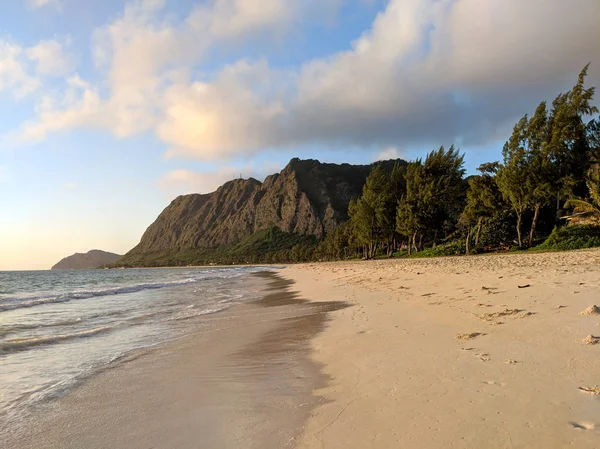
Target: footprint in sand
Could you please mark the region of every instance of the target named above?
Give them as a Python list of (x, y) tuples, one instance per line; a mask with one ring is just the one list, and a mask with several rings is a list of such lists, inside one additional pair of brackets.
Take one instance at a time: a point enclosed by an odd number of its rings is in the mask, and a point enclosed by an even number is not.
[(580, 423), (572, 421), (568, 423), (572, 426), (572, 428), (580, 430), (594, 430), (595, 428), (595, 424), (587, 422), (580, 422)]
[(600, 315), (600, 307), (599, 307), (596, 305), (591, 305), (580, 313), (580, 315), (585, 316)]
[(579, 390), (583, 392), (591, 394), (595, 396), (596, 396), (600, 395), (600, 386), (595, 386), (593, 387), (578, 387)]
[(589, 345), (595, 345), (600, 344), (600, 337), (592, 336), (594, 335), (589, 335), (582, 340), (584, 344)]
[(486, 335), (485, 333), (475, 332), (471, 332), (473, 333), (469, 333), (459, 334), (455, 337), (459, 340), (470, 340), (476, 338), (480, 336)]

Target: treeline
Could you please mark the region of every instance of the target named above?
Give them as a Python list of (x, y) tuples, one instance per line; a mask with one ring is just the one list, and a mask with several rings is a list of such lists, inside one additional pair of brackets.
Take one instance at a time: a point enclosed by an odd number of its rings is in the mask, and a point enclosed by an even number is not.
[(453, 146), (430, 152), (424, 160), (418, 159), (406, 165), (396, 165), (391, 172), (377, 165), (368, 177), (360, 198), (350, 204), (348, 222), (328, 235), (314, 252), (313, 257), (322, 259), (371, 258), (396, 254), (404, 251), (409, 255), (444, 245), (456, 254), (458, 246), (465, 253), (487, 250), (533, 247), (540, 238), (548, 235), (556, 226), (565, 223), (564, 217), (575, 209), (575, 216), (588, 217), (590, 223), (600, 216), (600, 124), (597, 107), (592, 104), (595, 88), (584, 86), (589, 64), (580, 72), (577, 82), (572, 89), (557, 96), (550, 106), (541, 101), (532, 116), (524, 115), (514, 127), (512, 134), (503, 147), (503, 161), (482, 164), (478, 170), (480, 174), (465, 179), (464, 156)]
[[(587, 65), (580, 73), (576, 84), (568, 92), (559, 94), (550, 105), (542, 101), (531, 116), (525, 115), (516, 124), (502, 151), (502, 161), (484, 163), (478, 169), (479, 174), (465, 178), (464, 156), (453, 146), (432, 151), (425, 158), (406, 163), (398, 161), (390, 170), (390, 163), (376, 165), (367, 178), (361, 197), (349, 204), (349, 219), (319, 242), (315, 237), (286, 233), (277, 228), (262, 230), (236, 244), (212, 248), (196, 248), (146, 254), (128, 254), (112, 266), (175, 266), (190, 265), (279, 263), (401, 256), (420, 257), (530, 248), (551, 249), (573, 249), (600, 245), (600, 124), (597, 107), (593, 103), (595, 88), (585, 86)], [(578, 222), (579, 226), (566, 226), (567, 222)]]

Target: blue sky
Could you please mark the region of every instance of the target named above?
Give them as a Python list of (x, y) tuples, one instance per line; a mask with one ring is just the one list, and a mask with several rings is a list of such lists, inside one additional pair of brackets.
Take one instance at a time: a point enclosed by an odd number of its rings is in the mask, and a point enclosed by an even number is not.
[(369, 163), (381, 157), (416, 158), (441, 145), (458, 144), (465, 153), (468, 172), (472, 173), (481, 162), (500, 159), (500, 148), (518, 117), (572, 85), (579, 70), (591, 60), (589, 83), (598, 86), (600, 59), (599, 3), (595, 0), (531, 0), (525, 4), (518, 0), (297, 0), (171, 0), (3, 0), (0, 11), (0, 269), (45, 269), (66, 255), (95, 248), (122, 253), (130, 250), (164, 207), (178, 194), (211, 191), (223, 182), (237, 176), (260, 178), (283, 167), (292, 156), (336, 162)]

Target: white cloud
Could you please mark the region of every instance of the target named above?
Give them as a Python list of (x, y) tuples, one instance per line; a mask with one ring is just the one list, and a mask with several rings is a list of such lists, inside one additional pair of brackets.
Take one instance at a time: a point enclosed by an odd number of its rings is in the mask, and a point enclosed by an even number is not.
[[(266, 61), (231, 63), (218, 74), (197, 72), (207, 51), (218, 51), (223, 40), (243, 40), (262, 33), (281, 34), (318, 10), (319, 2), (287, 2), (272, 0), (260, 3), (248, 0), (216, 0), (198, 7), (183, 21), (158, 20), (165, 1), (149, 0), (131, 3), (119, 19), (96, 32), (94, 51), (99, 70), (106, 70), (106, 90), (90, 85), (70, 90), (77, 94), (68, 101), (46, 101), (39, 108), (38, 120), (25, 126), (24, 133), (38, 137), (77, 126), (97, 126), (123, 136), (151, 129), (170, 147), (168, 155), (224, 160), (243, 153), (317, 143), (335, 146), (360, 146), (371, 149), (397, 145), (483, 144), (504, 136), (515, 118), (569, 85), (586, 62), (593, 61), (589, 84), (600, 82), (600, 30), (597, 25), (600, 4), (593, 0), (530, 0), (525, 4), (520, 0), (390, 0), (368, 30), (354, 42), (349, 50), (311, 61), (292, 71), (273, 70)], [(326, 5), (334, 9), (339, 0), (327, 0)]]
[(164, 192), (167, 197), (171, 198), (177, 195), (195, 193), (209, 193), (214, 191), (224, 183), (241, 177), (245, 179), (251, 177), (261, 181), (268, 175), (278, 172), (281, 168), (279, 164), (273, 163), (266, 163), (259, 166), (251, 163), (241, 167), (225, 166), (216, 170), (201, 172), (197, 172), (181, 169), (168, 172), (158, 180), (159, 188)]
[(261, 30), (275, 26), (280, 26), (287, 23), (290, 19), (293, 12), (293, 2), (287, 2), (284, 0), (261, 0), (259, 3), (254, 0), (216, 0), (212, 6), (211, 10), (206, 11), (211, 33), (215, 36), (229, 38), (245, 34), (252, 31)]
[[(43, 40), (34, 46), (27, 49), (27, 54), (28, 58), (36, 63), (36, 70), (39, 75), (54, 76), (58, 77), (68, 75), (73, 71), (75, 64), (74, 58), (65, 52), (64, 45), (56, 40)], [(70, 42), (67, 39), (67, 44)]]
[[(172, 146), (167, 156), (196, 156), (200, 153), (206, 159), (225, 159), (235, 156), (241, 148), (256, 149), (268, 147), (278, 141), (272, 134), (272, 126), (285, 112), (284, 107), (277, 95), (273, 95), (279, 79), (276, 73), (270, 70), (266, 63), (250, 64), (242, 61), (223, 70), (213, 83), (195, 83), (191, 86), (183, 85), (176, 85), (167, 90), (165, 97), (165, 116), (158, 128), (158, 136)], [(266, 96), (261, 95), (260, 91), (270, 93)]]
[(55, 6), (56, 8), (60, 8), (62, 4), (61, 0), (29, 0), (29, 5), (34, 8), (42, 8), (46, 6)]
[(19, 45), (0, 40), (0, 91), (9, 90), (15, 98), (19, 99), (35, 91), (40, 85), (40, 81), (36, 78), (30, 75), (28, 72), (23, 50)]
[(401, 152), (400, 151), (397, 147), (388, 147), (377, 153), (374, 159), (372, 160), (375, 162), (401, 158), (403, 157)]
[(18, 140), (32, 142), (39, 142), (44, 140), (48, 134), (79, 126), (93, 126), (111, 129), (118, 134), (119, 129), (113, 129), (110, 123), (113, 119), (102, 105), (97, 91), (93, 89), (91, 85), (82, 80), (79, 76), (75, 75), (68, 79), (68, 88), (62, 97), (57, 100), (46, 95), (37, 107), (38, 120), (24, 123), (18, 135)]

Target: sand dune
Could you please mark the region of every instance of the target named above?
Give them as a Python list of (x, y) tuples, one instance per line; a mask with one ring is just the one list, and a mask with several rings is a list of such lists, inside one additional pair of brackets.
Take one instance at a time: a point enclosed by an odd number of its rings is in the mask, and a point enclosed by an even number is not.
[(300, 265), (283, 270), (283, 275), (298, 282), (295, 287), (303, 297), (319, 300), (343, 300), (353, 306), (333, 313), (329, 327), (313, 340), (315, 361), (322, 363), (329, 380), (327, 386), (313, 393), (324, 401), (311, 415), (298, 442), (298, 448), (570, 448), (600, 448), (600, 344), (600, 319), (592, 305), (600, 299), (600, 250), (564, 253), (485, 256)]

